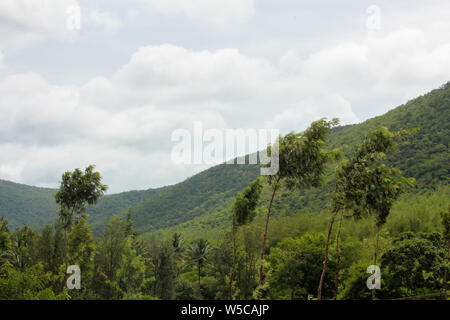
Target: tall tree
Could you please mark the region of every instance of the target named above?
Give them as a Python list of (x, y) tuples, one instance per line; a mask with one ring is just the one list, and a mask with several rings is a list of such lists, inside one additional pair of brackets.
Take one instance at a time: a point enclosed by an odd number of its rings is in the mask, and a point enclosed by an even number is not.
[(199, 239), (194, 241), (192, 245), (188, 248), (188, 255), (190, 262), (197, 266), (198, 276), (198, 299), (201, 300), (201, 269), (207, 259), (210, 247), (209, 242), (205, 239)]
[[(60, 221), (64, 231), (65, 265), (66, 272), (69, 264), (68, 259), (68, 247), (67, 234), (70, 230), (73, 223), (73, 219), (85, 212), (87, 206), (95, 204), (99, 198), (103, 196), (107, 189), (106, 185), (101, 184), (101, 177), (100, 173), (94, 171), (95, 166), (91, 165), (86, 168), (84, 172), (77, 168), (72, 172), (68, 171), (63, 174), (59, 190), (56, 192), (55, 196), (56, 202), (60, 205), (59, 212)], [(64, 275), (64, 280), (61, 287), (62, 292), (64, 284), (65, 283), (66, 275)]]
[(61, 264), (63, 264), (64, 260), (64, 252), (63, 243), (64, 245), (62, 230), (58, 224), (54, 225), (46, 225), (42, 230), (40, 235), (37, 240), (37, 251), (38, 259), (43, 265), (45, 272), (51, 271), (53, 273), (57, 273)]
[(145, 265), (143, 261), (141, 256), (136, 254), (136, 250), (133, 250), (131, 246), (131, 240), (127, 239), (125, 248), (125, 252), (123, 256), (123, 263), (117, 273), (117, 282), (122, 292), (123, 292), (126, 298), (134, 295), (132, 294), (137, 294), (144, 280), (145, 272)]
[[(365, 203), (367, 203), (369, 214), (375, 214), (375, 219), (376, 237), (374, 255), (374, 260), (373, 264), (377, 266), (377, 257), (379, 249), (379, 241), (380, 231), (390, 213), (392, 207), (394, 203), (403, 192), (405, 191), (406, 187), (411, 186), (414, 182), (414, 178), (407, 178), (403, 177), (400, 170), (395, 168), (391, 168), (383, 163), (372, 170), (367, 170), (363, 179), (367, 187), (365, 199)], [(375, 287), (372, 291), (372, 299), (376, 299), (376, 290)]]
[(93, 236), (87, 221), (87, 215), (82, 215), (75, 223), (71, 231), (68, 235), (68, 252), (71, 262), (79, 266), (83, 273), (82, 290), (76, 291), (77, 297), (83, 294), (87, 294), (88, 286), (93, 276), (94, 264), (95, 246)]
[(153, 288), (154, 288), (153, 294), (161, 299), (168, 300), (173, 299), (175, 295), (176, 281), (178, 271), (177, 266), (175, 250), (172, 244), (167, 242), (163, 242), (155, 248), (152, 260), (155, 280)]
[(12, 258), (12, 265), (21, 272), (28, 268), (34, 265), (36, 261), (35, 249), (37, 234), (32, 231), (28, 226), (24, 226), (24, 227), (17, 229), (13, 232), (11, 236), (12, 244), (11, 250)]
[[(397, 141), (408, 134), (409, 132), (404, 130), (392, 133), (386, 127), (380, 127), (379, 129), (370, 131), (360, 145), (349, 159), (343, 161), (340, 166), (336, 169), (335, 175), (336, 179), (332, 201), (332, 216), (329, 225), (324, 257), (323, 268), (317, 292), (317, 299), (320, 300), (322, 295), (322, 289), (328, 265), (328, 259), (329, 247), (333, 226), (337, 215), (344, 210), (353, 210), (357, 216), (362, 212), (368, 210), (368, 203), (365, 201), (368, 190), (368, 179), (371, 168), (376, 165), (378, 161), (383, 160), (385, 156), (385, 152), (396, 150), (397, 146)], [(338, 263), (335, 268), (340, 268)]]
[[(325, 151), (327, 137), (331, 128), (339, 123), (338, 119), (330, 120), (322, 119), (312, 123), (311, 126), (301, 133), (290, 133), (283, 137), (279, 137), (278, 142), (278, 154), (279, 168), (278, 172), (268, 177), (268, 182), (272, 192), (269, 204), (267, 210), (266, 222), (261, 249), (259, 276), (259, 287), (257, 297), (259, 300), (262, 294), (265, 277), (264, 272), (264, 260), (269, 223), (274, 197), (282, 182), (284, 181), (288, 189), (300, 189), (319, 186), (322, 182), (327, 163), (337, 158), (338, 153), (334, 151)], [(270, 145), (267, 151), (271, 154), (274, 150)], [(270, 162), (267, 166), (271, 166)]]
[(237, 196), (232, 206), (232, 232), (233, 254), (232, 270), (229, 282), (229, 299), (233, 300), (233, 283), (236, 270), (237, 247), (236, 242), (237, 233), (239, 227), (249, 223), (253, 220), (256, 214), (256, 208), (261, 194), (262, 188), (261, 179), (259, 177), (251, 183), (241, 192)]

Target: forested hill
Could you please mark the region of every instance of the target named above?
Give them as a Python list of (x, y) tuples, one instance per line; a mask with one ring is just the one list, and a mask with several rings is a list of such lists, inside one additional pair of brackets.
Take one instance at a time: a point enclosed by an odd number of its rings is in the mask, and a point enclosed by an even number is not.
[[(34, 187), (3, 180), (0, 180), (0, 217), (3, 216), (7, 219), (9, 226), (13, 229), (26, 225), (38, 229), (42, 227), (46, 224), (50, 224), (54, 222), (57, 216), (57, 206), (55, 202), (54, 196), (56, 189)], [(89, 221), (96, 224), (102, 223), (103, 219), (105, 222), (113, 215), (134, 205), (164, 189), (163, 188), (140, 191), (133, 191), (110, 195), (108, 195), (99, 201), (97, 205), (88, 209), (88, 212), (90, 216)]]
[[(376, 117), (359, 124), (337, 127), (330, 134), (329, 148), (340, 148), (345, 154), (355, 148), (369, 130), (384, 126), (392, 130), (417, 128), (420, 130), (401, 143), (399, 152), (390, 155), (388, 161), (402, 169), (405, 175), (417, 179), (416, 187), (433, 187), (439, 184), (447, 184), (449, 177), (449, 156), (450, 86), (450, 82), (440, 88), (396, 108), (381, 116)], [(224, 164), (205, 171), (154, 196), (131, 208), (130, 213), (138, 229), (142, 232), (152, 231), (177, 225), (183, 223), (188, 229), (197, 224), (203, 224), (206, 229), (216, 227), (226, 222), (232, 201), (237, 192), (260, 174), (257, 167), (249, 165), (228, 165)], [(300, 211), (322, 211), (328, 204), (332, 188), (333, 168), (329, 168), (327, 184), (324, 188), (306, 190), (299, 193), (292, 193), (282, 189), (274, 207), (274, 214), (290, 215)]]
[(182, 223), (191, 219), (209, 212), (213, 212), (226, 208), (230, 199), (233, 199), (237, 193), (245, 187), (259, 175), (259, 165), (221, 164), (200, 173), (176, 185), (170, 187), (154, 196), (147, 199), (133, 207), (129, 211), (134, 222), (138, 230), (143, 232), (152, 231)]
[[(89, 221), (97, 234), (101, 231), (111, 216), (117, 213), (125, 214), (129, 210), (138, 230), (142, 232), (148, 232), (184, 224), (203, 223), (213, 227), (223, 223), (227, 218), (232, 200), (238, 192), (259, 175), (259, 168), (255, 165), (231, 165), (223, 164), (209, 169), (173, 186), (145, 191), (135, 191), (106, 196), (97, 206), (89, 209), (90, 217)], [(344, 126), (333, 129), (330, 138), (330, 148), (340, 148), (346, 153), (352, 150), (361, 140), (368, 131), (385, 125), (391, 130), (414, 128), (421, 130), (400, 144), (400, 152), (390, 155), (388, 160), (403, 170), (404, 175), (417, 178), (417, 187), (433, 187), (439, 184), (447, 184), (449, 177), (449, 158), (450, 82), (440, 88), (396, 108), (383, 115), (368, 120), (360, 124)], [(0, 180), (0, 216), (5, 216), (12, 228), (26, 224), (35, 227), (40, 227), (46, 223), (52, 223), (56, 217), (56, 206), (53, 196), (56, 190), (32, 187)], [(330, 167), (327, 185), (323, 188), (306, 190), (299, 193), (291, 193), (281, 189), (274, 208), (274, 214), (293, 214), (299, 211), (320, 211), (328, 205), (332, 182), (332, 168)]]
[(449, 181), (449, 162), (450, 120), (450, 81), (443, 86), (394, 109), (381, 116), (375, 117), (360, 124), (344, 126), (334, 129), (330, 139), (330, 146), (334, 148), (345, 146), (343, 150), (348, 150), (359, 142), (369, 130), (384, 126), (393, 131), (410, 128), (419, 128), (418, 132), (412, 137), (400, 145), (400, 152), (389, 156), (390, 163), (400, 168), (406, 176), (415, 177), (418, 187), (427, 186)]

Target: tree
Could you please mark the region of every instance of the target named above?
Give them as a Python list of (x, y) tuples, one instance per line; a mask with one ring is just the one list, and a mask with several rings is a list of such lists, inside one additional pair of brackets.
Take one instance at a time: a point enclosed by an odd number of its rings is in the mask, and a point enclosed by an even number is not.
[[(73, 223), (73, 218), (85, 212), (87, 205), (92, 205), (96, 203), (99, 198), (103, 196), (107, 189), (106, 185), (101, 184), (101, 176), (99, 172), (94, 172), (94, 166), (90, 165), (85, 169), (84, 173), (78, 168), (71, 172), (67, 171), (62, 175), (62, 179), (59, 190), (56, 192), (55, 196), (56, 202), (60, 205), (59, 212), (60, 221), (64, 231), (65, 265), (66, 272), (69, 264), (68, 259), (68, 251), (67, 234), (70, 230)], [(65, 277), (62, 284), (61, 291), (64, 285)]]
[(208, 254), (209, 252), (210, 246), (208, 241), (204, 239), (198, 239), (192, 243), (188, 250), (188, 255), (189, 261), (197, 266), (198, 276), (198, 299), (201, 300), (201, 269), (207, 259)]
[(184, 245), (184, 240), (180, 233), (174, 233), (172, 237), (172, 245), (173, 247), (178, 260), (182, 262), (183, 262), (183, 259), (182, 255), (184, 250), (183, 243)]
[[(317, 278), (321, 272), (321, 262), (322, 250), (325, 240), (325, 236), (321, 234), (305, 233), (299, 239), (285, 238), (275, 247), (271, 248), (270, 253), (267, 258), (269, 265), (268, 288), (270, 298), (292, 299), (307, 299), (316, 292)], [(330, 285), (326, 285), (324, 290), (331, 293), (332, 289)]]
[(37, 234), (32, 231), (28, 226), (24, 226), (24, 227), (17, 229), (12, 233), (11, 238), (12, 245), (11, 248), (11, 252), (12, 258), (11, 262), (13, 267), (20, 271), (23, 271), (28, 268), (34, 265), (36, 261), (35, 252), (36, 252), (35, 248)]
[(55, 274), (59, 272), (60, 267), (64, 262), (64, 242), (62, 229), (60, 225), (57, 223), (53, 225), (46, 225), (42, 230), (37, 240), (37, 251), (38, 259), (43, 265), (45, 272), (51, 272)]
[(10, 232), (8, 227), (8, 223), (2, 216), (0, 219), (0, 278), (8, 265), (9, 267), (10, 265), (11, 249), (12, 245), (10, 237)]
[[(290, 133), (283, 137), (279, 137), (277, 144), (278, 148), (278, 153), (276, 156), (279, 162), (279, 169), (277, 173), (269, 176), (268, 181), (272, 194), (267, 210), (266, 222), (261, 250), (261, 264), (259, 270), (259, 291), (256, 298), (261, 298), (264, 282), (264, 257), (266, 249), (266, 244), (272, 205), (276, 192), (283, 180), (289, 190), (295, 189), (299, 190), (310, 187), (317, 187), (322, 184), (327, 163), (334, 159), (339, 155), (336, 151), (325, 151), (327, 137), (331, 128), (339, 124), (339, 120), (335, 119), (328, 121), (322, 119), (312, 123), (310, 127), (301, 133)], [(274, 150), (270, 145), (267, 151), (271, 154)]]
[(145, 272), (145, 266), (142, 260), (142, 257), (136, 254), (136, 251), (131, 248), (131, 242), (128, 238), (123, 259), (123, 263), (117, 273), (117, 281), (122, 291), (126, 297), (132, 296), (138, 293), (141, 286), (144, 280)]
[[(209, 283), (205, 291), (205, 286), (203, 283), (202, 292), (207, 299), (216, 299), (223, 300), (229, 298), (229, 291), (230, 271), (233, 267), (233, 247), (229, 245), (232, 241), (232, 235), (230, 232), (226, 232), (222, 238), (210, 249), (208, 256), (207, 273), (210, 277)], [(238, 290), (232, 292), (235, 295), (239, 295), (240, 291)], [(235, 277), (239, 277), (237, 271), (234, 278), (238, 281)], [(239, 258), (239, 252), (237, 254)]]
[[(368, 189), (371, 184), (371, 179), (375, 179), (378, 174), (374, 168), (378, 162), (385, 158), (385, 152), (397, 149), (397, 141), (408, 134), (409, 132), (404, 130), (392, 133), (385, 127), (380, 127), (379, 129), (370, 131), (350, 159), (344, 160), (336, 170), (335, 175), (336, 179), (332, 201), (332, 216), (329, 225), (324, 257), (323, 268), (317, 292), (317, 299), (321, 300), (323, 282), (327, 270), (329, 246), (333, 227), (336, 216), (341, 212), (347, 210), (352, 210), (355, 216), (359, 217), (363, 212), (367, 212), (369, 207), (367, 194), (374, 191)], [(338, 279), (339, 263), (336, 266), (336, 279)], [(403, 180), (394, 182), (400, 184)], [(397, 172), (393, 175), (398, 178)], [(334, 296), (337, 297), (337, 291)]]
[(171, 243), (164, 242), (156, 248), (156, 251), (153, 256), (154, 282), (154, 294), (161, 299), (168, 300), (173, 299), (175, 295), (176, 282), (177, 274), (177, 266), (174, 248)]
[(256, 209), (262, 190), (262, 186), (260, 178), (258, 178), (247, 186), (248, 187), (238, 194), (232, 206), (232, 231), (233, 253), (233, 258), (232, 269), (230, 278), (229, 283), (229, 299), (232, 300), (233, 298), (233, 293), (232, 291), (234, 278), (236, 270), (236, 251), (237, 247), (236, 244), (236, 240), (237, 232), (239, 227), (249, 223), (253, 220), (256, 214)]
[[(407, 178), (403, 177), (400, 170), (382, 164), (372, 170), (367, 170), (363, 179), (367, 186), (365, 198), (365, 202), (368, 207), (368, 213), (375, 215), (376, 238), (374, 254), (374, 260), (373, 264), (376, 265), (379, 246), (379, 239), (380, 231), (390, 213), (392, 207), (394, 203), (407, 187), (412, 185), (415, 182), (413, 178)], [(375, 287), (372, 291), (372, 299), (376, 299), (376, 290)]]
[(111, 281), (115, 279), (116, 274), (122, 263), (123, 256), (125, 252), (126, 242), (126, 237), (125, 233), (126, 227), (126, 223), (115, 216), (106, 227), (102, 238), (100, 242), (96, 258), (96, 266), (100, 267), (106, 275)]
[(82, 271), (82, 278), (83, 276), (82, 287), (83, 291), (76, 291), (77, 296), (78, 295), (87, 293), (88, 285), (93, 277), (94, 267), (95, 246), (93, 236), (87, 221), (87, 215), (82, 215), (75, 223), (71, 231), (68, 235), (68, 254), (71, 262), (79, 266)]
[(17, 270), (11, 267), (7, 267), (6, 270), (7, 275), (6, 278), (0, 278), (0, 300), (61, 300), (70, 298), (68, 297), (67, 292), (57, 295), (50, 289), (51, 285), (51, 272), (44, 273), (42, 264), (38, 263), (33, 266), (25, 268), (23, 271)]
[(381, 293), (383, 297), (392, 298), (396, 298), (403, 296), (411, 296), (417, 294), (423, 294), (426, 289), (431, 290), (439, 288), (440, 284), (439, 282), (442, 259), (440, 250), (442, 239), (438, 233), (423, 233), (415, 234), (411, 232), (407, 232), (394, 239), (392, 247), (383, 254), (381, 258), (381, 264), (383, 268), (384, 279), (386, 280)]
[[(283, 137), (279, 137), (278, 142), (278, 152), (279, 168), (278, 172), (268, 177), (268, 182), (272, 192), (269, 204), (267, 210), (265, 229), (261, 249), (259, 276), (259, 291), (256, 298), (261, 298), (264, 282), (264, 258), (271, 210), (276, 191), (278, 190), (282, 181), (284, 181), (288, 189), (301, 189), (309, 187), (316, 187), (321, 185), (327, 164), (332, 160), (337, 158), (338, 153), (334, 151), (325, 151), (327, 137), (331, 128), (339, 123), (337, 118), (327, 122), (325, 118), (312, 123), (311, 126), (301, 133), (290, 133)], [(270, 145), (268, 151), (269, 153), (276, 152)]]
[(447, 299), (448, 281), (447, 277), (448, 275), (449, 266), (450, 244), (450, 203), (447, 211), (442, 211), (440, 215), (441, 215), (441, 222), (443, 229), (442, 233), (444, 241), (445, 254), (444, 257), (445, 257), (444, 264), (444, 275), (443, 279), (444, 295), (445, 299)]

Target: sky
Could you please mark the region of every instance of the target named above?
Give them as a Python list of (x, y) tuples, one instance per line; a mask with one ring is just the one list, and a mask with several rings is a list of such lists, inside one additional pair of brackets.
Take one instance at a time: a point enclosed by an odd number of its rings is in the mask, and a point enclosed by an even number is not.
[(37, 186), (58, 187), (62, 172), (95, 164), (109, 188), (109, 193), (158, 187), (179, 182), (207, 168), (210, 164), (178, 164), (170, 157), (175, 144), (170, 137), (176, 129), (192, 129), (194, 123), (200, 121), (205, 129), (278, 129), (281, 133), (304, 130), (311, 122), (322, 117), (339, 117), (342, 124), (357, 123), (381, 114), (445, 83), (450, 79), (450, 0), (420, 1), (284, 0), (1, 0), (0, 5), (0, 179)]

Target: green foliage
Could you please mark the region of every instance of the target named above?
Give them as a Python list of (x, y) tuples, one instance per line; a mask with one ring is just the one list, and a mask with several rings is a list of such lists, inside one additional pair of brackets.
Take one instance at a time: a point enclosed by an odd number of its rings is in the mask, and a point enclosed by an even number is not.
[[(388, 191), (397, 192), (395, 196), (399, 195), (404, 179), (400, 175), (400, 171), (390, 168), (383, 164), (377, 165), (378, 162), (385, 159), (386, 152), (397, 149), (397, 140), (406, 134), (404, 131), (392, 133), (385, 127), (378, 128), (380, 129), (370, 131), (362, 142), (349, 159), (342, 162), (335, 172), (335, 188), (333, 196), (333, 203), (332, 207), (334, 212), (347, 209), (353, 210), (356, 216), (360, 216), (362, 213), (370, 211), (377, 204), (381, 206), (377, 201), (376, 195), (383, 194), (382, 186), (390, 189)], [(380, 190), (375, 190), (377, 186)]]
[(9, 264), (10, 266), (9, 260), (11, 252), (12, 243), (11, 242), (10, 235), (8, 226), (8, 222), (2, 217), (0, 219), (0, 276), (4, 273), (5, 269)]
[[(277, 173), (269, 176), (268, 180), (270, 185), (278, 184), (279, 181), (283, 180), (289, 189), (300, 189), (311, 186), (318, 187), (323, 182), (323, 178), (326, 168), (326, 164), (332, 160), (338, 157), (337, 151), (326, 151), (326, 140), (329, 135), (330, 129), (338, 124), (338, 120), (334, 119), (327, 122), (325, 118), (314, 122), (303, 132), (299, 133), (292, 132), (278, 139), (278, 152), (274, 156), (278, 159), (279, 165), (279, 169)], [(276, 150), (269, 146), (269, 155)], [(270, 163), (264, 166), (270, 166)]]
[(258, 178), (247, 186), (244, 190), (237, 195), (232, 207), (233, 227), (240, 226), (244, 225), (251, 222), (254, 218), (256, 214), (256, 210), (262, 189), (261, 179)]
[[(259, 175), (258, 165), (232, 165), (222, 164), (200, 173), (176, 185), (153, 190), (128, 192), (115, 195), (107, 195), (87, 211), (95, 235), (99, 235), (108, 222), (110, 217), (120, 212), (125, 215), (129, 208), (139, 231), (144, 232), (160, 230), (186, 223), (192, 228), (201, 229), (201, 233), (215, 234), (209, 231), (219, 224), (228, 225), (228, 212), (235, 195)], [(335, 127), (330, 130), (328, 150), (339, 148), (347, 156), (351, 154), (353, 149), (360, 143), (368, 132), (384, 126), (393, 131), (415, 128), (419, 131), (398, 142), (399, 151), (388, 155), (386, 159), (386, 164), (400, 169), (405, 177), (414, 177), (418, 188), (435, 188), (439, 185), (448, 183), (449, 138), (450, 134), (447, 123), (450, 123), (450, 83), (443, 86), (394, 109), (385, 114), (359, 124)], [(0, 214), (5, 216), (13, 229), (25, 225), (33, 227), (41, 227), (52, 222), (53, 216), (57, 209), (51, 197), (55, 190), (24, 186), (0, 180)], [(325, 173), (325, 185), (318, 189), (304, 189), (298, 192), (280, 188), (277, 192), (279, 197), (274, 202), (274, 214), (292, 214), (296, 212), (306, 213), (321, 210), (326, 207), (333, 192), (333, 168), (329, 166)], [(270, 196), (263, 190), (263, 203)]]
[(198, 174), (190, 178), (183, 182), (170, 187), (147, 199), (130, 209), (130, 214), (141, 232), (146, 232), (177, 225), (220, 208), (229, 209), (229, 204), (235, 196), (237, 192), (241, 190), (257, 177), (259, 170), (258, 165), (228, 164), (221, 164)]
[(11, 249), (11, 253), (12, 257), (11, 262), (12, 265), (19, 270), (24, 270), (34, 265), (35, 261), (34, 249), (36, 234), (28, 227), (26, 226), (21, 228), (14, 231), (11, 236), (12, 244)]
[(447, 247), (450, 247), (450, 203), (446, 211), (441, 211), (440, 215), (441, 217), (441, 222), (443, 229), (442, 234)]
[[(64, 260), (64, 243), (62, 229), (58, 223), (54, 225), (48, 225), (43, 228), (41, 233), (38, 237), (37, 242), (37, 251), (38, 259), (43, 265), (45, 272), (51, 272), (55, 274), (59, 271), (59, 267), (63, 264)], [(75, 227), (74, 231), (79, 228)], [(71, 248), (71, 244), (69, 247)]]
[(392, 247), (384, 253), (381, 259), (381, 265), (383, 277), (385, 277), (384, 286), (381, 295), (385, 298), (395, 298), (404, 295), (410, 296), (422, 294), (424, 289), (438, 289), (440, 285), (440, 271), (442, 268), (441, 236), (437, 233), (426, 234), (422, 233), (416, 234), (410, 233), (406, 233), (394, 240)]
[(210, 245), (207, 239), (196, 239), (191, 245), (188, 249), (187, 253), (188, 261), (192, 264), (197, 265), (198, 279), (198, 294), (199, 300), (201, 297), (201, 280), (202, 268), (206, 261), (210, 250)]
[[(349, 275), (343, 290), (339, 293), (339, 299), (348, 300), (366, 300), (371, 299), (371, 292), (367, 288), (366, 284), (367, 278), (371, 275), (366, 272), (369, 263), (359, 262), (351, 266), (348, 273)], [(382, 278), (382, 288), (383, 286), (383, 276)]]
[(0, 278), (0, 300), (61, 300), (68, 299), (69, 295), (66, 292), (62, 294), (56, 294), (50, 289), (52, 281), (52, 277), (51, 273), (44, 273), (42, 264), (37, 264), (22, 271), (9, 267), (6, 269), (6, 278)]
[[(35, 230), (41, 229), (46, 225), (54, 223), (54, 215), (58, 213), (58, 207), (55, 202), (54, 195), (57, 190), (55, 189), (34, 187), (2, 180), (0, 180), (0, 216), (4, 216), (8, 221), (11, 229), (15, 229), (27, 225)], [(87, 208), (86, 213), (90, 214), (88, 221), (92, 224), (94, 235), (100, 235), (111, 217), (118, 213), (126, 210), (153, 195), (166, 188), (159, 188), (157, 189), (150, 189), (143, 191), (131, 191), (111, 195), (107, 195), (102, 198), (94, 205)]]
[(127, 241), (127, 244), (123, 259), (123, 263), (121, 267), (117, 273), (117, 281), (122, 291), (125, 295), (129, 297), (130, 295), (139, 293), (141, 287), (144, 280), (145, 272), (145, 265), (141, 256), (136, 255), (136, 251), (131, 248), (130, 241)]
[[(176, 278), (178, 270), (177, 264), (175, 256), (175, 251), (173, 247), (169, 243), (165, 242), (158, 246), (152, 256), (153, 274), (154, 278), (153, 285), (153, 291), (154, 295), (164, 300), (169, 300), (175, 298), (176, 289)], [(186, 294), (185, 292), (182, 294)]]
[[(272, 247), (270, 253), (266, 258), (269, 263), (268, 284), (268, 296), (272, 299), (301, 299), (305, 300), (310, 296), (316, 294), (318, 280), (320, 277), (322, 270), (323, 249), (326, 239), (323, 234), (316, 234), (306, 233), (297, 239), (287, 238), (278, 243), (276, 247)], [(326, 277), (324, 284), (323, 294), (326, 298), (332, 296), (333, 280), (333, 274), (329, 272)], [(330, 262), (330, 266), (334, 266), (334, 262)]]
[(94, 166), (90, 165), (85, 169), (84, 173), (78, 168), (71, 172), (68, 171), (62, 174), (62, 179), (59, 190), (56, 192), (55, 197), (56, 203), (60, 205), (59, 214), (62, 225), (64, 229), (71, 228), (73, 217), (77, 215), (85, 212), (87, 205), (92, 205), (96, 203), (99, 198), (103, 196), (105, 191), (107, 190), (107, 186), (101, 184), (101, 176), (99, 172), (94, 172)]
[[(177, 185), (154, 190), (107, 196), (94, 207), (85, 208), (104, 192), (99, 176), (90, 169), (65, 174), (57, 199), (61, 206), (65, 224), (46, 225), (37, 233), (27, 223), (41, 227), (55, 217), (56, 205), (49, 206), (45, 204), (55, 190), (29, 187), (0, 181), (0, 213), (13, 218), (12, 225), (0, 218), (0, 299), (227, 299), (230, 282), (234, 299), (252, 299), (258, 291), (258, 268), (260, 264), (261, 237), (266, 225), (265, 217), (260, 214), (270, 201), (276, 177), (254, 181), (260, 172), (257, 165), (227, 165), (223, 164), (205, 171)], [(396, 298), (434, 293), (441, 288), (443, 271), (447, 269), (449, 234), (448, 133), (447, 129), (450, 83), (441, 88), (381, 116), (357, 125), (332, 128), (337, 122), (321, 120), (302, 133), (281, 137), (281, 162), (289, 164), (279, 174), (285, 183), (277, 185), (277, 196), (273, 202), (274, 213), (268, 235), (264, 267), (267, 271), (263, 298), (280, 299), (310, 299), (315, 293), (322, 266), (323, 250), (330, 212), (336, 207), (347, 209), (340, 237), (341, 255), (340, 299), (368, 299), (371, 295), (366, 286), (367, 268), (371, 263), (376, 224), (385, 226), (380, 234), (381, 249), (382, 289), (377, 293), (380, 298)], [(63, 227), (73, 226), (68, 234), (67, 251), (70, 262), (81, 266), (83, 290), (65, 291), (58, 295), (64, 272)], [(337, 172), (336, 182), (333, 175), (333, 166), (328, 163), (340, 154), (336, 151), (328, 151), (338, 147), (349, 158)], [(331, 298), (333, 283), (330, 271), (337, 260), (335, 253), (330, 252), (330, 268), (325, 278), (324, 297)], [(403, 175), (417, 178), (417, 189), (400, 194), (410, 182)], [(230, 245), (233, 234), (229, 228), (230, 219), (239, 227), (234, 248)], [(333, 192), (333, 184), (340, 186), (331, 209), (327, 206)], [(87, 174), (98, 188), (94, 190), (82, 178)], [(404, 128), (420, 128), (415, 134), (406, 136)], [(90, 221), (95, 224), (97, 239), (91, 232)], [(135, 228), (133, 218), (139, 231), (154, 231), (141, 236)], [(328, 130), (330, 144), (328, 150), (324, 147)], [(235, 259), (235, 277), (229, 277)], [(306, 161), (308, 157), (317, 162), (317, 167)], [(320, 185), (321, 189), (308, 189), (303, 187)], [(359, 192), (348, 193), (348, 185)], [(83, 216), (83, 212), (92, 212), (93, 217)], [(368, 219), (352, 219), (366, 214)]]

